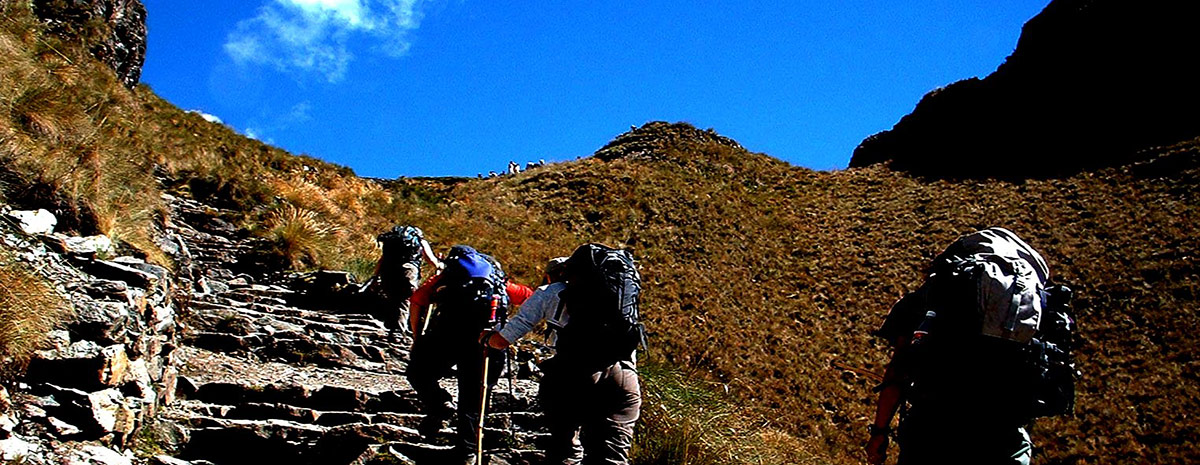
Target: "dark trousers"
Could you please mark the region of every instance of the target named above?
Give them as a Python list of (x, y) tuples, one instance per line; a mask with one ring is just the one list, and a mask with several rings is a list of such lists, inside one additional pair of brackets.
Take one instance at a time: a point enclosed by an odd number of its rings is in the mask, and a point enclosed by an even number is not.
[(623, 361), (596, 371), (576, 371), (566, 363), (550, 363), (541, 382), (539, 396), (551, 434), (551, 443), (547, 448), (547, 463), (568, 465), (581, 464), (626, 465), (632, 440), (633, 427), (639, 417), (641, 401), (639, 380), (633, 362)]
[[(465, 450), (474, 450), (476, 446), (481, 396), (483, 360), (483, 350), (477, 340), (479, 330), (475, 330), (473, 338), (462, 332), (457, 335), (433, 332), (420, 337), (414, 342), (406, 375), (417, 394), (425, 414), (441, 419), (447, 419), (454, 415), (454, 424), (458, 437), (457, 445)], [(490, 362), (488, 377), (489, 396), (499, 377), (504, 361), (504, 352), (492, 350), (487, 354)], [(439, 379), (452, 375), (456, 374), (458, 389), (456, 416), (449, 392), (438, 384)]]
[(1029, 465), (1032, 453), (1032, 444), (1024, 427), (1014, 424), (1013, 420), (997, 421), (984, 414), (980, 419), (977, 409), (959, 407), (946, 411), (927, 411), (914, 406), (900, 420), (898, 443), (900, 450), (898, 465), (913, 465), (951, 463), (965, 463), (985, 465)]

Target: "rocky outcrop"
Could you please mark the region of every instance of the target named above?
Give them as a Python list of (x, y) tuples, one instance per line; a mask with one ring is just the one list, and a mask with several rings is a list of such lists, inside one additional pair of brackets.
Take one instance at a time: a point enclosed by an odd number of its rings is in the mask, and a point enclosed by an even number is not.
[(32, 4), (35, 14), (44, 21), (53, 33), (80, 36), (89, 43), (90, 50), (97, 58), (113, 69), (122, 83), (131, 88), (138, 84), (145, 57), (147, 37), (146, 22), (146, 9), (140, 0), (33, 0)]
[(57, 292), (72, 308), (71, 316), (46, 335), (47, 345), (34, 353), (18, 385), (0, 388), (0, 459), (27, 463), (130, 464), (134, 454), (128, 451), (137, 432), (156, 418), (159, 410), (173, 401), (178, 372), (176, 365), (179, 328), (176, 284), (166, 269), (132, 257), (100, 258), (113, 252), (111, 242), (101, 235), (83, 239), (53, 232), (54, 222), (48, 212), (5, 212), (0, 223), (0, 243), (9, 266), (24, 266), (57, 286)]
[[(231, 224), (216, 219), (227, 213), (189, 200), (163, 196), (172, 213), (159, 241), (176, 265), (175, 271), (127, 257), (102, 258), (113, 251), (86, 249), (85, 244), (109, 244), (94, 238), (72, 238), (54, 232), (45, 212), (0, 212), (0, 240), (6, 249), (42, 270), (47, 280), (59, 284), (76, 315), (49, 336), (50, 344), (36, 354), (20, 384), (0, 389), (0, 459), (47, 465), (65, 456), (78, 465), (122, 464), (225, 465), (272, 463), (327, 464), (445, 464), (453, 454), (450, 428), (425, 438), (415, 430), (423, 417), (405, 374), (412, 338), (387, 329), (370, 313), (378, 307), (349, 274), (333, 272), (293, 273), (246, 265), (256, 243)], [(546, 435), (536, 400), (534, 352), (522, 352), (494, 391), (485, 429), (485, 448), (491, 464), (531, 464), (540, 460)], [(454, 391), (453, 377), (446, 386)]]
[(647, 123), (640, 127), (631, 127), (630, 131), (620, 135), (593, 154), (595, 157), (607, 161), (622, 158), (661, 159), (669, 148), (683, 147), (688, 145), (713, 143), (739, 149), (741, 145), (732, 139), (717, 134), (713, 129), (701, 130), (687, 123), (671, 123), (656, 121)]
[(936, 176), (1032, 176), (1065, 174), (1081, 170), (1135, 161), (1138, 150), (1200, 136), (1200, 115), (1190, 110), (1200, 104), (1200, 89), (1192, 79), (1191, 66), (1200, 56), (1192, 26), (1200, 11), (1196, 2), (1139, 2), (1131, 0), (1055, 0), (1025, 25), (1015, 51), (995, 72), (985, 78), (960, 81), (927, 94), (912, 113), (901, 119), (892, 129), (866, 138), (854, 152), (851, 168), (885, 162), (895, 169)]
[[(189, 329), (180, 344), (181, 376), (177, 400), (166, 409), (158, 425), (169, 431), (166, 450), (176, 460), (227, 465), (271, 463), (332, 464), (397, 463), (436, 464), (449, 462), (452, 431), (446, 428), (433, 437), (423, 437), (415, 431), (423, 416), (405, 376), (411, 337), (388, 330), (372, 314), (378, 304), (348, 274), (333, 272), (294, 273), (268, 272), (240, 265), (253, 256), (253, 240), (226, 223), (212, 220), (223, 212), (189, 200), (165, 197), (173, 212), (172, 231), (181, 238), (195, 285), (190, 296)], [(492, 464), (535, 464), (546, 436), (534, 400), (537, 385), (528, 362), (512, 366), (513, 377), (504, 376), (494, 393), (485, 433), (485, 445)], [(529, 362), (528, 352), (520, 359)]]

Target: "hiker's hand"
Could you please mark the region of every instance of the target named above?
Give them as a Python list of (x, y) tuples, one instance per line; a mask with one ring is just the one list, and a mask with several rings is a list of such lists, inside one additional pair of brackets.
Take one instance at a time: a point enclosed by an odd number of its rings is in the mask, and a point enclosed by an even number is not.
[(871, 436), (865, 447), (868, 463), (874, 465), (882, 464), (886, 460), (887, 454), (887, 450), (889, 439), (887, 434), (876, 434)]
[(499, 350), (505, 350), (510, 344), (507, 340), (496, 331), (492, 330), (485, 330), (480, 335), (479, 341), (481, 346)]

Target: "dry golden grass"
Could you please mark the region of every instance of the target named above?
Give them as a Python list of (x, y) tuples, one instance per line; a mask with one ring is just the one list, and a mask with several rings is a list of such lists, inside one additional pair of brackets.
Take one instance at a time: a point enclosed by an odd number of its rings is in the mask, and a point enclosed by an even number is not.
[(514, 276), (527, 282), (536, 280), (546, 259), (567, 253), (584, 240), (633, 247), (641, 263), (645, 284), (644, 309), (651, 332), (650, 361), (689, 368), (730, 389), (731, 394), (824, 463), (860, 463), (864, 429), (872, 410), (871, 379), (842, 368), (881, 372), (887, 349), (869, 336), (894, 300), (919, 284), (925, 264), (959, 235), (994, 224), (1011, 228), (1044, 253), (1057, 277), (1075, 287), (1084, 343), (1077, 356), (1085, 375), (1079, 386), (1080, 408), (1076, 417), (1041, 420), (1034, 429), (1039, 463), (1179, 463), (1199, 460), (1200, 423), (1186, 413), (1200, 407), (1196, 302), (1200, 279), (1193, 259), (1200, 251), (1194, 228), (1200, 218), (1200, 142), (1167, 149), (1154, 163), (1079, 175), (1068, 179), (1020, 182), (923, 180), (878, 168), (819, 173), (718, 144), (680, 144), (652, 160), (585, 160), (506, 177), (459, 184), (438, 192), (444, 200), (412, 208), (405, 219), (421, 226), (441, 246), (464, 241), (497, 256)]
[(117, 82), (114, 76), (101, 65), (88, 57), (81, 46), (41, 33), (27, 6), (8, 4), (0, 27), (0, 69), (5, 70), (0, 81), (0, 184), (5, 200), (19, 207), (51, 209), (59, 218), (59, 228), (85, 234), (103, 233), (146, 254), (152, 260), (163, 263), (167, 261), (150, 236), (155, 220), (162, 218), (162, 208), (152, 167), (145, 156), (148, 148), (138, 145), (134, 135), (142, 124), (131, 93)]
[(26, 265), (17, 261), (0, 249), (0, 382), (8, 383), (21, 374), (35, 351), (44, 345), (51, 330), (71, 315), (72, 310), (67, 301)]
[(278, 255), (287, 260), (294, 269), (308, 268), (320, 263), (325, 255), (331, 252), (334, 243), (333, 236), (338, 232), (337, 228), (320, 219), (319, 212), (287, 205), (269, 214), (264, 224), (265, 236), (273, 242), (278, 249)]

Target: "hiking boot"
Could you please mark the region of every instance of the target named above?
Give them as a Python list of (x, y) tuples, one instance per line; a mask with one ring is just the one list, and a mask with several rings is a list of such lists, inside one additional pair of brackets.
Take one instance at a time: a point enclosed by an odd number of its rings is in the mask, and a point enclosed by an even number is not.
[(448, 426), (448, 420), (447, 418), (435, 415), (426, 415), (421, 421), (417, 428), (418, 433), (424, 438), (431, 438), (440, 433), (440, 431)]
[[(462, 460), (457, 460), (451, 463), (456, 464), (471, 465), (476, 465), (478, 457), (474, 451), (472, 451), (459, 455)], [(482, 463), (487, 464), (488, 462), (486, 456)]]

